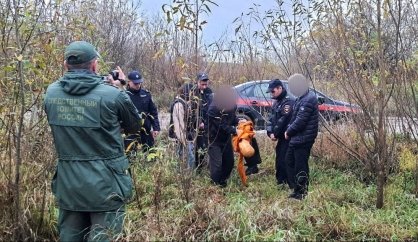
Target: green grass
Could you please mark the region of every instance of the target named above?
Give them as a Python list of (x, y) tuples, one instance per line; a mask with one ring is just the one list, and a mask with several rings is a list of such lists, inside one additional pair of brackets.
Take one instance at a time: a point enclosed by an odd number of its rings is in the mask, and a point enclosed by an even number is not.
[[(319, 160), (311, 160), (311, 182), (309, 196), (303, 202), (287, 198), (290, 192), (287, 188), (275, 185), (273, 157), (264, 154), (260, 174), (249, 177), (249, 187), (243, 187), (235, 170), (230, 179), (227, 188), (222, 189), (211, 185), (207, 173), (180, 176), (176, 162), (166, 154), (166, 159), (159, 160), (154, 163), (138, 162), (136, 172), (137, 186), (141, 187), (140, 204), (132, 203), (129, 210), (127, 228), (129, 232), (137, 231), (130, 235), (131, 240), (225, 240), (229, 241), (294, 240), (418, 240), (418, 202), (414, 197), (407, 194), (403, 189), (404, 181), (401, 175), (391, 176), (385, 192), (385, 207), (379, 210), (375, 208), (376, 189), (374, 185), (367, 186), (361, 183), (355, 175), (349, 172), (324, 167)], [(182, 194), (184, 190), (181, 185), (182, 179), (191, 178), (191, 185), (188, 189), (191, 201), (186, 202)], [(160, 172), (160, 198), (155, 199), (156, 184), (155, 175)]]
[[(331, 167), (328, 163), (318, 159), (310, 159), (310, 187), (308, 196), (303, 202), (287, 198), (290, 192), (286, 187), (276, 186), (275, 179), (273, 145), (260, 139), (263, 162), (260, 166), (261, 172), (248, 178), (249, 187), (243, 187), (235, 169), (226, 188), (222, 189), (211, 184), (207, 170), (200, 174), (190, 174), (180, 171), (178, 162), (175, 158), (173, 144), (160, 144), (155, 161), (149, 161), (142, 155), (133, 164), (132, 168), (138, 199), (133, 199), (128, 206), (128, 213), (125, 221), (126, 241), (170, 240), (181, 241), (187, 240), (232, 241), (252, 241), (347, 240), (351, 241), (366, 240), (378, 241), (387, 240), (401, 241), (408, 240), (418, 240), (418, 200), (410, 194), (414, 187), (412, 173), (391, 174), (385, 189), (385, 207), (379, 210), (375, 208), (376, 186), (366, 185), (359, 180), (358, 170)], [(22, 197), (30, 229), (36, 229), (39, 222), (42, 191), (47, 193), (43, 224), (35, 237), (47, 240), (57, 239), (56, 223), (57, 211), (49, 186), (50, 178), (31, 179), (35, 164), (25, 162)], [(4, 206), (1, 231), (8, 231), (7, 223), (8, 209)], [(0, 240), (7, 240), (9, 234), (3, 233)], [(0, 199), (4, 205), (6, 196), (2, 193)]]

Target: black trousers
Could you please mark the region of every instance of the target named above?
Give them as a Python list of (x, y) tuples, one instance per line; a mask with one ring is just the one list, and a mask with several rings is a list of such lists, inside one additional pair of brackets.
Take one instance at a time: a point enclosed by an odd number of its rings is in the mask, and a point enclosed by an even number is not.
[(196, 139), (195, 153), (196, 165), (197, 168), (201, 168), (205, 166), (204, 162), (204, 158), (208, 148), (208, 141), (207, 137), (205, 133), (199, 133)]
[(252, 147), (254, 148), (255, 152), (253, 156), (248, 158), (245, 158), (245, 164), (249, 169), (254, 167), (258, 167), (256, 166), (261, 163), (262, 160), (261, 159), (259, 148), (257, 141), (255, 138), (252, 138), (251, 143)]
[(132, 134), (127, 137), (126, 138), (124, 142), (125, 146), (125, 148), (129, 146), (129, 144), (136, 140), (137, 141), (142, 145), (142, 151), (146, 152), (147, 151), (154, 146), (154, 139), (150, 130), (146, 132), (144, 131), (140, 131), (140, 134)]
[(218, 185), (226, 185), (226, 182), (230, 175), (232, 171), (234, 164), (234, 157), (232, 145), (231, 140), (229, 140), (225, 143), (211, 143), (208, 148), (210, 176), (213, 182)]
[(310, 143), (306, 144), (294, 146), (289, 145), (286, 155), (287, 171), (289, 186), (294, 189), (294, 193), (299, 194), (307, 194), (308, 190), (309, 182), (309, 167), (308, 162), (310, 154), (311, 149), (314, 143)]
[[(289, 178), (288, 180), (287, 170), (286, 155), (289, 145), (289, 141), (284, 139), (279, 141), (278, 142), (275, 149), (276, 153), (275, 163), (276, 173), (276, 179), (278, 184), (281, 184), (286, 183), (290, 185)], [(289, 188), (293, 188), (292, 186)]]
[(143, 151), (147, 151), (151, 148), (153, 147), (155, 142), (153, 137), (151, 131), (141, 131), (140, 133), (140, 137), (139, 141), (142, 145), (142, 149)]

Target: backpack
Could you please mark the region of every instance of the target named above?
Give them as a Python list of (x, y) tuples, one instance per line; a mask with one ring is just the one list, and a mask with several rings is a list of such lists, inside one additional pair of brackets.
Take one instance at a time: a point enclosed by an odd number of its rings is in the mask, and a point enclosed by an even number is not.
[(184, 110), (187, 110), (187, 103), (183, 99), (176, 97), (172, 103), (170, 109), (170, 121), (168, 129), (168, 134), (169, 138), (176, 139), (177, 139), (177, 137), (175, 133), (173, 120), (173, 116), (174, 106), (175, 104), (180, 102), (183, 106)]

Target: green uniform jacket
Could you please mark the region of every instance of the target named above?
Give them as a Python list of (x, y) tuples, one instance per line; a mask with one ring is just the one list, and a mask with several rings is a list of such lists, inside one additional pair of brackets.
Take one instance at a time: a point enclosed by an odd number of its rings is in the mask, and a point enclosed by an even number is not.
[(47, 90), (44, 102), (49, 124), (50, 124), (58, 157), (57, 169), (52, 182), (52, 190), (56, 197), (60, 208), (72, 211), (108, 211), (122, 208), (125, 203), (132, 195), (132, 182), (128, 172), (128, 160), (124, 153), (123, 141), (121, 135), (121, 128), (128, 132), (137, 132), (140, 128), (140, 116), (126, 93), (103, 83), (100, 76), (86, 70), (73, 70), (65, 73), (63, 77), (49, 86)]

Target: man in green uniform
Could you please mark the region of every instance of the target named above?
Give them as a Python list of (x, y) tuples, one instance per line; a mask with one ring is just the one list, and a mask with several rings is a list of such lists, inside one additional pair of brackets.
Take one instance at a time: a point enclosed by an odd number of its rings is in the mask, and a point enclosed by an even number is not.
[(84, 41), (76, 41), (67, 46), (64, 56), (65, 60), (64, 64), (67, 71), (59, 80), (51, 84), (47, 90), (44, 103), (46, 112), (53, 136), (58, 159), (56, 172), (52, 181), (52, 190), (57, 200), (59, 207), (58, 229), (61, 241), (72, 241), (95, 240), (105, 241), (114, 239), (121, 234), (125, 208), (125, 204), (132, 194), (132, 183), (128, 170), (128, 161), (124, 153), (123, 140), (121, 136), (121, 129), (130, 132), (137, 132), (140, 128), (140, 116), (127, 95), (113, 86), (107, 85), (102, 82), (101, 76), (97, 75), (99, 55), (94, 46)]

